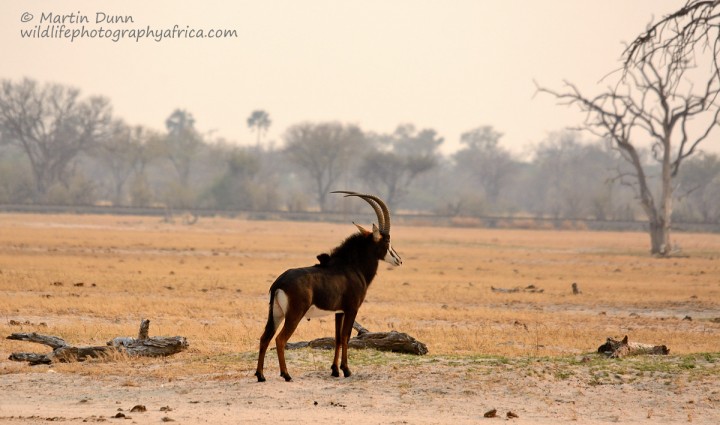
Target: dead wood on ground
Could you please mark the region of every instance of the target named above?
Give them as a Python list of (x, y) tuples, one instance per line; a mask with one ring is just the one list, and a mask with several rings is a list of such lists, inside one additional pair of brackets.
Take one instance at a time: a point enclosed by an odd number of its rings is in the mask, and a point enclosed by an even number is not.
[(545, 289), (541, 289), (532, 284), (523, 288), (518, 286), (513, 288), (498, 288), (491, 286), (492, 292), (501, 293), (517, 293), (521, 292), (536, 293), (543, 293)]
[[(367, 348), (382, 351), (419, 355), (427, 354), (428, 350), (426, 345), (407, 334), (395, 331), (385, 332), (371, 332), (355, 321), (353, 327), (358, 333), (356, 337), (349, 338), (348, 347), (357, 349), (362, 348)], [(333, 349), (335, 346), (335, 338), (331, 337), (325, 337), (308, 341), (292, 343), (288, 343), (286, 349), (295, 349), (308, 347), (322, 349)]]
[(30, 365), (49, 364), (56, 362), (68, 362), (83, 361), (89, 358), (107, 359), (117, 355), (127, 355), (131, 357), (141, 356), (150, 357), (169, 356), (185, 350), (189, 345), (185, 337), (178, 336), (170, 337), (148, 337), (150, 320), (144, 319), (141, 323), (138, 338), (126, 337), (117, 337), (110, 341), (104, 346), (95, 346), (77, 347), (69, 345), (62, 338), (34, 333), (13, 333), (6, 339), (32, 342), (50, 346), (53, 350), (50, 354), (27, 353), (12, 353), (8, 359), (15, 361), (27, 361)]
[(629, 343), (627, 334), (622, 340), (618, 340), (608, 337), (605, 343), (598, 347), (598, 352), (606, 355), (611, 358), (618, 358), (635, 355), (665, 355), (669, 354), (669, 348), (664, 345), (656, 345), (644, 343), (630, 342)]

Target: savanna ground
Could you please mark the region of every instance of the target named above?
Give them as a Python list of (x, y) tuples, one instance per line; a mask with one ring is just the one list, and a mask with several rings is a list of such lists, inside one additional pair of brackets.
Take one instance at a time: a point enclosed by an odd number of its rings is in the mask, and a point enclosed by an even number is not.
[[(430, 353), (423, 357), (351, 349), (352, 378), (330, 378), (331, 352), (309, 349), (289, 351), (288, 365), (295, 382), (286, 383), (279, 377), (275, 352), (270, 350), (266, 364), (267, 383), (258, 384), (254, 377), (257, 343), (267, 315), (267, 287), (286, 268), (313, 264), (317, 253), (328, 251), (356, 229), (350, 223), (344, 224), (255, 221), (203, 217), (195, 225), (169, 224), (152, 217), (0, 214), (0, 395), (0, 423), (22, 424), (127, 421), (134, 423), (244, 423), (468, 423), (508, 421), (518, 423), (720, 423), (720, 235), (675, 234), (673, 238), (683, 251), (677, 258), (659, 259), (648, 256), (648, 235), (641, 233), (440, 228), (394, 223), (393, 244), (405, 262), (400, 268), (382, 265), (357, 320), (372, 331), (400, 330), (427, 344)], [(33, 366), (6, 360), (11, 352), (48, 351), (47, 347), (3, 339), (13, 332), (36, 332), (58, 336), (75, 345), (102, 345), (115, 336), (136, 336), (141, 318), (151, 319), (150, 335), (186, 336), (191, 346), (187, 351), (165, 359), (127, 359)], [(668, 345), (671, 355), (607, 359), (594, 353), (605, 338), (626, 336), (635, 341)], [(302, 322), (292, 342), (333, 335), (332, 318)], [(542, 289), (542, 293), (496, 293), (490, 289), (530, 286)], [(571, 283), (577, 282), (583, 294), (572, 295)], [(129, 412), (134, 405), (145, 405), (147, 412)], [(483, 413), (497, 408), (497, 418), (485, 418)], [(510, 411), (519, 418), (506, 419)]]

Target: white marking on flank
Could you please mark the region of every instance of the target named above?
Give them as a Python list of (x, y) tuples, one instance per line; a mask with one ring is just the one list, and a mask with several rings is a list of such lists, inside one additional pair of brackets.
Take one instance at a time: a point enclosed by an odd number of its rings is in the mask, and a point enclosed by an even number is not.
[(286, 294), (283, 290), (276, 290), (275, 297), (273, 307), (273, 316), (275, 328), (276, 330), (282, 322), (285, 316), (288, 306), (288, 298)]

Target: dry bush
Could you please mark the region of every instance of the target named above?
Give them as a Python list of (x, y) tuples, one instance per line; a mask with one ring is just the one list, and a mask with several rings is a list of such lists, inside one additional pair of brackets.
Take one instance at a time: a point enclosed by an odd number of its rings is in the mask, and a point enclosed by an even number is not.
[(456, 217), (451, 217), (450, 224), (455, 227), (481, 227), (483, 224), (483, 220), (479, 218), (475, 217), (463, 216)]
[(587, 224), (585, 221), (569, 220), (563, 220), (559, 225), (559, 229), (564, 230), (588, 230)]

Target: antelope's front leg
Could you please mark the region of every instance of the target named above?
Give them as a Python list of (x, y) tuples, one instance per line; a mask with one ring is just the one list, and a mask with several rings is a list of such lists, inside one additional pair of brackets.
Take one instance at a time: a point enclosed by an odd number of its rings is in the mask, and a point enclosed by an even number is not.
[(340, 352), (342, 344), (342, 328), (344, 313), (336, 313), (335, 318), (335, 348), (334, 359), (331, 368), (331, 375), (334, 377), (339, 377), (339, 370), (338, 365)]
[(348, 366), (348, 345), (349, 341), (353, 328), (353, 324), (356, 318), (357, 312), (350, 312), (345, 314), (342, 326), (342, 358), (340, 368), (343, 372), (345, 378), (349, 377), (352, 374)]

